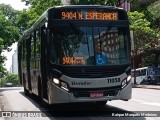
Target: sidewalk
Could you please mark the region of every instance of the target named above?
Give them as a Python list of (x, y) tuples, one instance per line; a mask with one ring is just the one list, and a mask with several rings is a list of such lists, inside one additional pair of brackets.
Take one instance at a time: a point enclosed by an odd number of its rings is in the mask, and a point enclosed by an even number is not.
[(153, 89), (160, 90), (160, 85), (137, 85), (133, 84), (132, 87), (133, 88), (140, 88), (149, 89)]

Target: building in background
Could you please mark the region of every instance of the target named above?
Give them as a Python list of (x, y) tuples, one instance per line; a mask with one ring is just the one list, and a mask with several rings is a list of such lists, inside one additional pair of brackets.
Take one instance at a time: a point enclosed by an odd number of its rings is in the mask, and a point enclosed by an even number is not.
[(9, 70), (9, 73), (12, 73), (12, 64)]
[(15, 50), (15, 52), (12, 56), (12, 64), (10, 70), (10, 72), (14, 74), (18, 74), (18, 65), (17, 54), (17, 50)]

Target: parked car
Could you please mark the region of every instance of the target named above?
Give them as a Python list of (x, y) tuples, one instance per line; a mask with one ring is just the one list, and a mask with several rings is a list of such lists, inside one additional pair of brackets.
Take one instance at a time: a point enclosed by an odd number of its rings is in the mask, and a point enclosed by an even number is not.
[(5, 83), (5, 87), (13, 87), (13, 83)]

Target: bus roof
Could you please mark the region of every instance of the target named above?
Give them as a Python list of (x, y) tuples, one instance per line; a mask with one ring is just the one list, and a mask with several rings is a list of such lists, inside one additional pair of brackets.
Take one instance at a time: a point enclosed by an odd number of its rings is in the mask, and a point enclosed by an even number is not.
[(56, 6), (51, 8), (102, 8), (115, 9), (124, 9), (122, 8), (121, 8), (113, 6), (97, 5), (65, 5), (61, 6)]

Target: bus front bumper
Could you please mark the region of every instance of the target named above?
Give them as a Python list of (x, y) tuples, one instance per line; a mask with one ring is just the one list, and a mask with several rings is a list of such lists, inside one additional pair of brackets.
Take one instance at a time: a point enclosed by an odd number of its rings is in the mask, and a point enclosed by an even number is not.
[[(94, 98), (88, 97), (75, 97), (75, 95), (71, 92), (66, 91), (52, 83), (51, 84), (50, 92), (49, 97), (49, 104), (67, 103), (80, 102), (89, 102), (100, 101), (121, 100), (127, 100), (131, 99), (132, 87), (131, 81), (130, 81), (127, 86), (126, 86), (122, 89), (118, 91), (118, 93), (114, 96), (106, 96)], [(98, 91), (93, 91), (96, 92)]]

